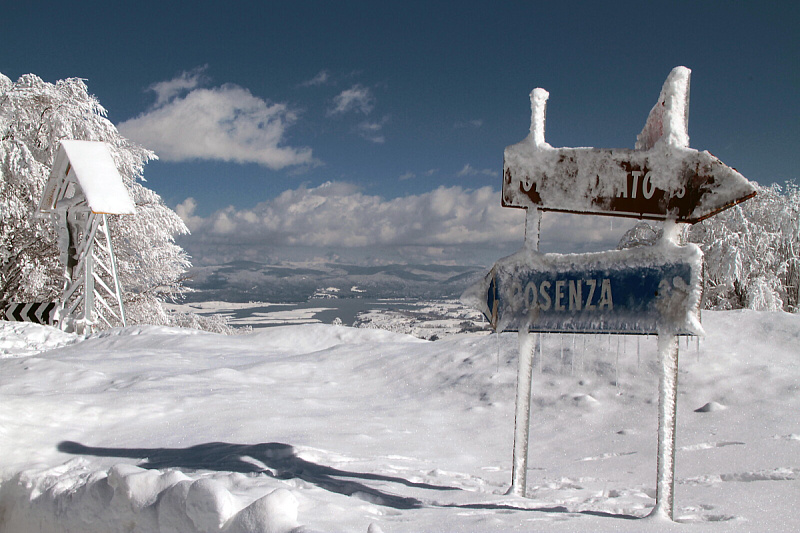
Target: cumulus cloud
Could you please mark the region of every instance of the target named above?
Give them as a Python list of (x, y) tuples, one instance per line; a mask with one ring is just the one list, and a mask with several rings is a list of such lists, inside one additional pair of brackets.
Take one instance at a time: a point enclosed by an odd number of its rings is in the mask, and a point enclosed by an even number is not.
[(155, 107), (159, 107), (179, 94), (189, 91), (197, 87), (206, 81), (205, 71), (207, 70), (208, 65), (196, 68), (190, 71), (186, 71), (171, 80), (162, 81), (152, 84), (148, 89), (156, 93), (156, 100)]
[[(499, 208), (499, 192), (489, 187), (472, 190), (455, 187), (442, 187), (427, 193), (389, 199), (365, 194), (355, 185), (343, 182), (329, 182), (314, 188), (302, 187), (285, 191), (275, 198), (257, 205), (251, 209), (240, 210), (230, 207), (205, 218), (199, 227), (193, 215), (195, 204), (190, 198), (180, 206), (182, 217), (199, 231), (228, 238), (240, 238), (248, 242), (259, 240), (267, 244), (296, 244), (300, 245), (353, 247), (377, 245), (410, 245), (433, 246), (518, 239), (521, 233), (520, 211)], [(518, 232), (508, 230), (509, 225), (520, 226)]]
[[(333, 252), (343, 257), (362, 254), (365, 249), (377, 256), (440, 262), (445, 260), (488, 264), (519, 248), (524, 238), (525, 210), (500, 207), (500, 192), (488, 186), (472, 190), (459, 187), (440, 187), (427, 193), (388, 199), (363, 193), (356, 185), (342, 182), (330, 182), (318, 187), (301, 187), (285, 191), (278, 196), (249, 209), (225, 208), (203, 219), (193, 215), (195, 204), (190, 198), (180, 206), (179, 212), (194, 234), (181, 242), (195, 255), (202, 255), (204, 247), (230, 259), (245, 257), (255, 259), (260, 249), (265, 256), (277, 248), (306, 248), (320, 255)], [(542, 251), (584, 251), (613, 248), (624, 231), (618, 222), (616, 229), (597, 223), (595, 217), (547, 213), (542, 222)]]
[(180, 161), (200, 159), (242, 163), (257, 163), (274, 170), (296, 165), (317, 165), (310, 148), (285, 146), (286, 130), (297, 121), (297, 115), (285, 104), (271, 103), (253, 95), (247, 89), (231, 84), (210, 88), (199, 87), (204, 69), (197, 69), (168, 81), (155, 84), (149, 88), (157, 94), (156, 104), (149, 110), (137, 117), (119, 124), (118, 128), (123, 135), (153, 150), (165, 161)]
[(191, 232), (203, 226), (204, 220), (200, 217), (194, 215), (197, 205), (195, 198), (189, 197), (181, 203), (176, 206), (175, 211), (177, 215), (181, 218)]
[(351, 112), (361, 113), (367, 115), (374, 109), (375, 99), (370, 88), (357, 84), (343, 91), (333, 98), (333, 102), (334, 106), (328, 112), (329, 116), (342, 115)]

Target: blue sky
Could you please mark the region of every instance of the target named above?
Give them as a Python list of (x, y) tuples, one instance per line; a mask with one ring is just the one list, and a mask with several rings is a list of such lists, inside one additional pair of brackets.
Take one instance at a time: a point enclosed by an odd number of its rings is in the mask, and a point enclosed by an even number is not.
[[(40, 2), (32, 0), (2, 7), (0, 72), (13, 79), (30, 72), (52, 82), (65, 77), (82, 77), (123, 133), (157, 152), (161, 159), (146, 166), (147, 184), (183, 215), (194, 234), (180, 241), (202, 263), (237, 257), (264, 260), (307, 254), (365, 260), (447, 260), (449, 251), (462, 262), (474, 254), (488, 256), (517, 247), (522, 236), (520, 213), (498, 213), (503, 148), (526, 136), (530, 118), (528, 94), (535, 86), (548, 89), (547, 140), (553, 146), (632, 147), (670, 69), (681, 64), (692, 69), (689, 129), (692, 147), (710, 151), (750, 179), (765, 185), (797, 177), (800, 128), (798, 64), (800, 9), (795, 2), (439, 2), (435, 1), (329, 2)], [(570, 233), (574, 226), (612, 226), (583, 221), (552, 221), (542, 236), (553, 243), (609, 240), (586, 229)], [(372, 227), (382, 227), (383, 237), (371, 237)], [(494, 229), (482, 231), (480, 220)]]

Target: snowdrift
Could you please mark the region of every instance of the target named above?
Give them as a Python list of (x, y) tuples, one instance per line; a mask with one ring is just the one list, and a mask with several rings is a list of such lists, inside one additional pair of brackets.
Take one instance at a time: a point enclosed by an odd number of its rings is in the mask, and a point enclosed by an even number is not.
[(385, 331), (321, 325), (268, 328), (249, 335), (227, 336), (159, 327), (114, 329), (83, 340), (39, 325), (0, 322), (0, 480), (0, 532), (53, 532), (452, 531), (684, 531), (688, 522), (692, 531), (791, 531), (797, 525), (793, 512), (800, 495), (799, 317), (793, 314), (744, 312), (704, 312), (705, 340), (681, 342), (676, 501), (676, 523), (640, 520), (654, 505), (657, 398), (656, 338), (626, 336), (543, 335), (536, 349), (527, 499), (503, 495), (510, 481), (517, 335), (463, 335), (432, 342)]

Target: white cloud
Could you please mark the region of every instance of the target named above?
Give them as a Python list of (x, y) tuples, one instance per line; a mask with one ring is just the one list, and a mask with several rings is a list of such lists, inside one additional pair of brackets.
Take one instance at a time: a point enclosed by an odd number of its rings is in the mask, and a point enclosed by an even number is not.
[(310, 79), (301, 83), (301, 86), (307, 87), (312, 86), (317, 86), (326, 84), (330, 79), (330, 73), (326, 70), (321, 70), (317, 75)]
[(343, 91), (333, 99), (334, 107), (327, 113), (332, 116), (345, 114), (351, 111), (367, 115), (374, 109), (375, 99), (370, 89), (359, 84), (357, 84), (352, 87)]
[(358, 132), (361, 137), (371, 142), (381, 144), (385, 142), (385, 138), (382, 132), (383, 127), (388, 121), (388, 117), (384, 117), (381, 121), (364, 121), (358, 124), (357, 129)]
[(156, 93), (157, 97), (155, 107), (159, 107), (181, 93), (192, 90), (202, 84), (206, 79), (204, 74), (208, 67), (208, 65), (196, 68), (190, 71), (186, 71), (171, 80), (154, 83), (148, 89)]
[(473, 167), (468, 163), (456, 174), (459, 176), (478, 176), (483, 175), (493, 177), (499, 176), (499, 172), (491, 169), (477, 169)]
[[(396, 260), (440, 262), (445, 260), (488, 264), (518, 249), (524, 238), (525, 210), (500, 207), (500, 192), (488, 186), (472, 190), (459, 187), (442, 187), (426, 193), (389, 199), (365, 194), (355, 185), (341, 182), (330, 182), (318, 187), (287, 190), (275, 198), (248, 209), (227, 208), (202, 219), (193, 216), (193, 207), (181, 203), (183, 215), (193, 234), (180, 242), (195, 256), (201, 256), (208, 250), (227, 258), (266, 256), (276, 249), (307, 249), (318, 255), (334, 252), (342, 257), (368, 255)], [(542, 224), (542, 250), (555, 252), (600, 250), (614, 247), (624, 231), (623, 222), (598, 224), (597, 217), (545, 213)]]
[(284, 146), (286, 130), (297, 120), (297, 115), (285, 104), (271, 103), (253, 95), (247, 89), (231, 84), (213, 88), (198, 88), (202, 70), (184, 74), (167, 82), (162, 82), (151, 87), (158, 94), (155, 106), (137, 117), (119, 124), (118, 128), (123, 135), (153, 150), (165, 161), (180, 161), (196, 159), (217, 160), (241, 163), (257, 163), (272, 169), (281, 169), (289, 166), (316, 164), (310, 148)]
[[(318, 187), (287, 190), (275, 198), (248, 210), (225, 209), (211, 215), (196, 229), (207, 234), (261, 241), (266, 243), (353, 247), (377, 245), (405, 245), (436, 246), (518, 239), (522, 234), (521, 210), (502, 209), (499, 205), (499, 192), (488, 187), (472, 190), (455, 187), (441, 187), (428, 193), (389, 199), (363, 193), (354, 185), (342, 182), (329, 182)], [(179, 206), (184, 214), (193, 214), (194, 202), (190, 211), (185, 208), (190, 199)], [(519, 231), (509, 230), (508, 225), (519, 226)]]
[[(357, 84), (343, 91), (333, 98), (333, 106), (327, 112), (327, 117), (339, 117), (351, 113), (367, 116), (374, 110), (376, 100), (370, 88)], [(389, 121), (390, 117), (388, 115), (378, 120), (363, 120), (353, 127), (353, 131), (366, 140), (378, 144), (384, 143), (386, 139), (382, 129)]]
[(408, 171), (399, 176), (398, 179), (400, 181), (404, 181), (415, 178), (416, 176), (415, 172)]
[(193, 231), (203, 226), (204, 220), (200, 217), (194, 215), (197, 205), (195, 198), (189, 197), (181, 203), (177, 205), (175, 209), (176, 213), (183, 221), (189, 230)]
[(232, 233), (237, 230), (237, 222), (231, 218), (227, 212), (218, 212), (213, 219), (212, 228), (213, 233), (224, 235)]

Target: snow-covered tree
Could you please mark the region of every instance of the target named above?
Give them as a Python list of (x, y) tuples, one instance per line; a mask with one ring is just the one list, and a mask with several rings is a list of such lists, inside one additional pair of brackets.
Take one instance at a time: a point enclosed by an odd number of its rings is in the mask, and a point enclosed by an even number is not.
[(189, 232), (175, 212), (168, 208), (157, 194), (141, 184), (144, 165), (156, 157), (154, 153), (127, 140), (106, 117), (106, 112), (81, 79), (71, 78), (51, 84), (32, 74), (22, 76), (16, 83), (0, 73), (0, 302), (57, 300), (63, 287), (55, 229), (49, 217), (36, 217), (35, 213), (61, 139), (100, 141), (107, 143), (126, 187), (136, 206), (136, 216), (111, 216), (109, 221), (124, 293), (123, 298), (129, 323), (169, 324), (175, 320), (163, 309), (162, 301), (183, 294), (182, 279), (190, 265), (188, 254), (174, 242), (174, 236)]
[[(784, 189), (777, 184), (767, 187), (757, 186), (757, 193), (755, 197), (690, 227), (687, 234), (688, 240), (699, 245), (705, 254), (705, 276), (704, 299), (706, 309), (729, 309), (784, 310), (790, 312), (800, 312), (800, 187), (790, 181)], [(651, 244), (660, 236), (660, 229), (642, 221), (627, 232), (620, 242), (619, 248)]]
[(784, 189), (777, 185), (759, 188), (756, 197), (693, 226), (689, 234), (689, 240), (700, 245), (704, 252), (706, 265), (706, 306), (713, 309), (747, 308), (761, 310), (780, 310), (798, 313), (798, 285), (800, 273), (800, 189), (791, 181)]

